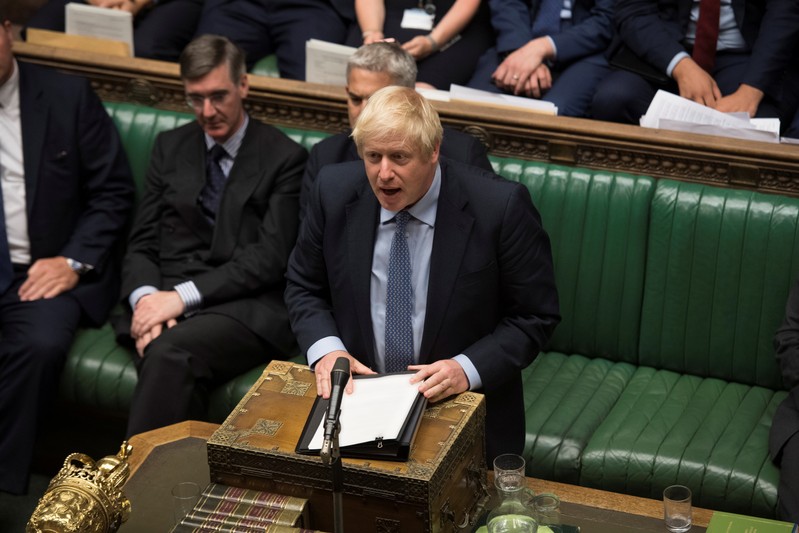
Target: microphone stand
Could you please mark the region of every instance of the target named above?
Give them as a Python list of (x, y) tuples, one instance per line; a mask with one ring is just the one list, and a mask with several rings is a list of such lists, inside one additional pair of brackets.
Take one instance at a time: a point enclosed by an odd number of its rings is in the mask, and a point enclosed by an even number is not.
[(339, 445), (339, 436), (340, 424), (337, 419), (332, 439), (326, 439), (324, 442), (320, 452), (320, 456), (323, 464), (330, 465), (332, 470), (333, 498), (334, 524), (333, 533), (344, 533), (343, 518), (343, 471)]

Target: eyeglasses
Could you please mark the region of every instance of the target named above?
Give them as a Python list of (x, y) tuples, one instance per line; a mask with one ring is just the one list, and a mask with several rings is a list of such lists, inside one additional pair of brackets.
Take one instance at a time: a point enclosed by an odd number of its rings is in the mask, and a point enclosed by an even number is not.
[(218, 108), (223, 104), (224, 104), (230, 93), (229, 91), (219, 91), (209, 94), (211, 95), (191, 94), (186, 94), (186, 102), (188, 106), (194, 110), (199, 110), (203, 109), (206, 98), (214, 108)]

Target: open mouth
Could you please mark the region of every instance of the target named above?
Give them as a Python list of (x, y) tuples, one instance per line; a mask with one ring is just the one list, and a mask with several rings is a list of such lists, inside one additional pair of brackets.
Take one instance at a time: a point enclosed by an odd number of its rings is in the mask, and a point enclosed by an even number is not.
[(381, 192), (387, 196), (393, 196), (399, 193), (401, 189), (397, 188), (392, 188), (390, 189), (384, 188), (381, 189)]

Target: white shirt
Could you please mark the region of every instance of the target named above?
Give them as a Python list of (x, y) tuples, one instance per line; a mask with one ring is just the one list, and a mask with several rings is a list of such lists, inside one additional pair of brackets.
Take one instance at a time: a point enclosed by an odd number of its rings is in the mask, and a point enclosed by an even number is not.
[(0, 149), (0, 182), (2, 186), (3, 206), (5, 217), (6, 230), (12, 263), (28, 265), (31, 261), (26, 206), (26, 196), (24, 166), (22, 143), (19, 92), (19, 68), (14, 59), (12, 76), (0, 88)]

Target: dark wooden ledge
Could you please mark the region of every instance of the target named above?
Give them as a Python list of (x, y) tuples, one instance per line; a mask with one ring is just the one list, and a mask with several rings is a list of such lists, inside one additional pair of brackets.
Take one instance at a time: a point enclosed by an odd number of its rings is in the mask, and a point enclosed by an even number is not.
[[(785, 145), (650, 129), (590, 120), (548, 116), (475, 104), (434, 102), (445, 124), (470, 133), (480, 138), (494, 155), (549, 162), (609, 171), (618, 171), (739, 188), (799, 196), (799, 145)], [(140, 103), (162, 108), (187, 111), (176, 64), (142, 59), (127, 59), (29, 44), (21, 42), (15, 44), (15, 54), (22, 60), (51, 66), (88, 77), (104, 100)], [(269, 123), (333, 133), (348, 128), (344, 91), (338, 87), (251, 75), (251, 88), (247, 106), (252, 115)]]

